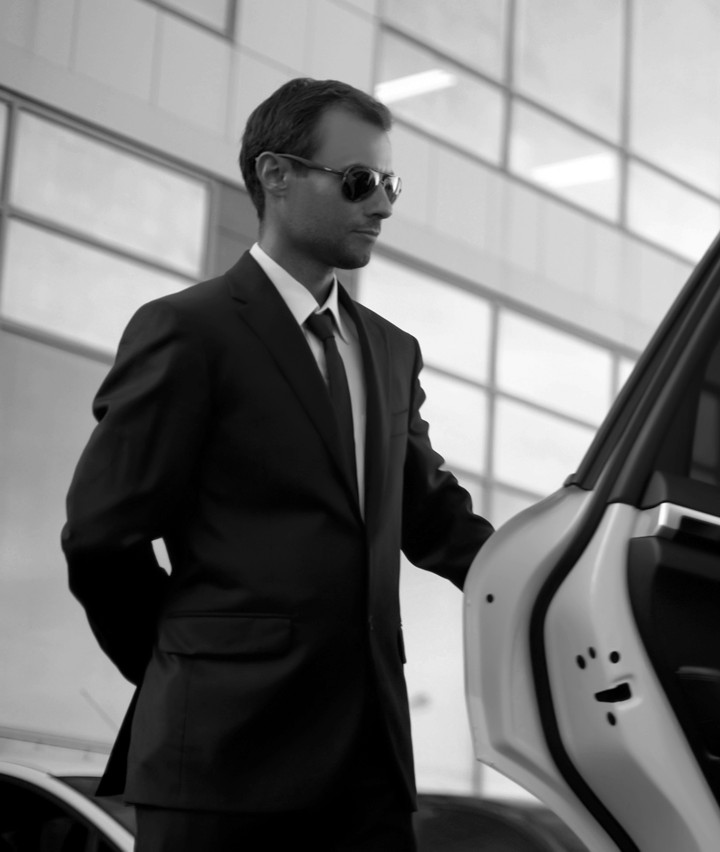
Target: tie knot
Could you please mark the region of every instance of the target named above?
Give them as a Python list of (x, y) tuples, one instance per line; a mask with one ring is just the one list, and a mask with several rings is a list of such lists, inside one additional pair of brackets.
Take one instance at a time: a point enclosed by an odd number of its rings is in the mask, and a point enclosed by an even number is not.
[(323, 342), (334, 336), (334, 326), (332, 316), (327, 312), (311, 314), (305, 322), (309, 330)]

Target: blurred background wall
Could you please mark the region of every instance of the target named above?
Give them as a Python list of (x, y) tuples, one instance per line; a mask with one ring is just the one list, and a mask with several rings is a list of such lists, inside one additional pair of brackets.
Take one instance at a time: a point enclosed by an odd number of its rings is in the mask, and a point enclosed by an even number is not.
[[(419, 337), (425, 357), (426, 414), (434, 443), (494, 525), (559, 487), (578, 462), (643, 346), (716, 232), (720, 217), (720, 3), (703, 0), (242, 0), (0, 0), (0, 735), (104, 754), (120, 721), (131, 690), (97, 650), (80, 608), (68, 594), (59, 539), (69, 478), (93, 424), (89, 407), (126, 322), (139, 304), (227, 268), (255, 238), (256, 221), (236, 165), (240, 134), (251, 108), (283, 82), (298, 75), (345, 80), (382, 98), (395, 112), (394, 163), (405, 187), (370, 265), (347, 279), (358, 298)], [(419, 788), (484, 794), (519, 791), (473, 761), (463, 695), (461, 594), (447, 583), (404, 564), (403, 601)]]

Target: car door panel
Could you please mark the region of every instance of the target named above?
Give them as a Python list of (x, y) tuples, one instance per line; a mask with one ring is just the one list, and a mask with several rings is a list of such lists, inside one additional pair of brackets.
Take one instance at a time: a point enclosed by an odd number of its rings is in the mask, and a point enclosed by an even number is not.
[(532, 671), (532, 646), (528, 641), (527, 630), (538, 593), (557, 563), (558, 553), (564, 550), (587, 510), (590, 495), (581, 489), (570, 487), (559, 491), (512, 519), (492, 536), (476, 559), (464, 589), (465, 661), (466, 692), (475, 754), (477, 759), (501, 772), (536, 795), (566, 822), (594, 852), (616, 852), (616, 847), (587, 811), (580, 798), (558, 771), (543, 728), (535, 685), (528, 673)]
[(609, 506), (589, 545), (553, 597), (545, 621), (545, 646), (553, 701), (564, 750), (586, 784), (620, 824), (627, 836), (616, 835), (613, 848), (659, 852), (699, 852), (710, 849), (720, 835), (720, 822), (714, 800), (704, 778), (697, 773), (695, 759), (672, 706), (648, 656), (626, 591), (631, 561), (627, 542), (647, 540), (635, 536), (653, 521), (635, 507), (615, 504)]
[(558, 493), (516, 517), (498, 531), (476, 558), (466, 584), (465, 638), (468, 708), (477, 756), (534, 792), (573, 827), (590, 848), (602, 852), (714, 852), (720, 847), (720, 486), (720, 240), (705, 255), (643, 356), (578, 469)]

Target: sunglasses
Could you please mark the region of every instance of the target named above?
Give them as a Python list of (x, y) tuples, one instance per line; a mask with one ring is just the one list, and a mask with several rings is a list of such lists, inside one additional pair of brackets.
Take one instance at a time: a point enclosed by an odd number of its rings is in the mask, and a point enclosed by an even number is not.
[(369, 167), (360, 165), (353, 165), (344, 170), (334, 169), (295, 155), (283, 154), (274, 155), (298, 162), (307, 168), (326, 172), (342, 176), (342, 192), (347, 199), (352, 202), (359, 202), (367, 198), (376, 190), (378, 186), (382, 185), (391, 203), (395, 202), (400, 194), (402, 186), (400, 177), (393, 174), (385, 173)]

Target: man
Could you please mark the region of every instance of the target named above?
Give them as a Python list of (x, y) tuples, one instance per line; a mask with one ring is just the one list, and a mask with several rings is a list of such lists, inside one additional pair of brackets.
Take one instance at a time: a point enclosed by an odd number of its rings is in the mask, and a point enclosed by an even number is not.
[[(311, 848), (315, 850), (411, 850), (415, 794), (398, 591), (400, 549), (417, 565), (447, 577), (461, 589), (470, 562), (493, 528), (472, 512), (469, 498), (429, 445), (427, 424), (421, 419), (420, 354), (416, 340), (350, 299), (334, 272), (364, 266), (401, 187), (391, 169), (390, 116), (384, 105), (342, 82), (297, 79), (283, 86), (255, 110), (247, 123), (239, 162), (260, 220), (259, 242), (226, 274), (143, 306), (130, 322), (93, 409), (99, 422), (79, 463), (68, 497), (68, 521), (62, 534), (73, 593), (82, 601), (100, 644), (138, 691), (115, 747), (101, 790), (124, 792), (138, 806), (138, 851)], [(163, 538), (172, 564), (169, 576), (157, 565), (151, 542)], [(326, 314), (326, 329), (316, 328), (314, 314)]]

